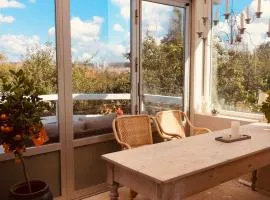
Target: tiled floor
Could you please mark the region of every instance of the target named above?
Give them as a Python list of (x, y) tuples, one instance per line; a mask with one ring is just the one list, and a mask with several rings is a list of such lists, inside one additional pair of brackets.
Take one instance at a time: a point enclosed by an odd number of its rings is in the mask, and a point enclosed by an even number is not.
[[(185, 199), (186, 200), (270, 200), (270, 197), (265, 196), (257, 192), (253, 192), (251, 189), (239, 183), (235, 180), (233, 180), (210, 189)], [(120, 188), (119, 192), (120, 196), (119, 200), (129, 200), (128, 195), (129, 193), (127, 188)], [(109, 200), (108, 193), (105, 193), (85, 199), (86, 200)], [(149, 200), (140, 196), (139, 196), (135, 199), (138, 200)]]

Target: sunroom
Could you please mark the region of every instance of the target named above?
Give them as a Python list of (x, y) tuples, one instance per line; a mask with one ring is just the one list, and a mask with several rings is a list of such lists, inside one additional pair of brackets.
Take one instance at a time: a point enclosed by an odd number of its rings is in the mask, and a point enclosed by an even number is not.
[[(14, 197), (13, 185), (26, 181), (26, 190), (30, 180), (40, 180), (46, 183), (53, 196), (42, 199), (71, 200), (76, 199), (95, 200), (140, 199), (162, 200), (183, 199), (192, 200), (209, 199), (245, 199), (259, 200), (270, 199), (270, 124), (270, 65), (270, 0), (77, 0), (0, 0), (0, 152), (0, 199), (36, 199), (36, 197)], [(117, 120), (132, 116), (150, 118), (151, 144), (125, 151), (116, 132), (119, 125)], [(39, 94), (30, 102), (42, 101), (46, 107), (38, 117), (29, 111), (39, 111), (36, 106), (42, 104), (32, 104), (26, 111), (6, 102), (13, 102), (15, 94), (21, 94), (20, 104), (30, 93), (26, 86)], [(130, 123), (124, 127), (126, 135), (131, 130), (137, 143), (140, 136), (134, 132), (142, 132), (143, 122), (138, 124)], [(25, 133), (15, 128), (22, 118), (27, 123), (33, 124), (37, 117), (41, 120), (40, 126), (32, 125), (27, 128)], [(163, 125), (172, 130), (177, 120), (183, 135), (173, 132), (167, 134)], [(197, 135), (192, 127), (202, 127), (210, 132)], [(167, 115), (163, 113), (176, 112), (187, 118), (176, 119), (177, 114)], [(22, 143), (29, 132), (30, 142)], [(37, 136), (31, 137), (38, 128)], [(20, 113), (16, 119), (14, 113)]]

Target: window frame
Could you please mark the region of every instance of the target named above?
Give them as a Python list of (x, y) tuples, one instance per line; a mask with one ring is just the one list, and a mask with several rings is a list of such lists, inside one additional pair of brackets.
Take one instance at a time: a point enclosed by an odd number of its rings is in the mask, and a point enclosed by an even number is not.
[[(208, 106), (212, 105), (212, 88), (213, 82), (212, 84), (213, 76), (212, 70), (213, 58), (212, 53), (213, 49), (213, 45), (212, 40), (213, 35), (212, 31), (213, 25), (212, 21), (213, 15), (213, 5), (212, 1), (214, 0), (211, 0), (211, 9), (209, 9), (211, 13), (211, 22), (208, 35), (210, 35), (209, 40), (210, 42), (209, 47), (210, 45), (209, 52), (209, 56), (206, 55), (208, 54), (205, 54), (206, 58), (204, 59), (209, 59), (209, 66), (206, 64), (207, 67), (205, 67), (203, 73), (204, 73), (203, 76), (205, 76), (204, 86), (205, 90), (207, 90), (209, 91), (205, 93), (205, 96), (208, 96), (210, 100), (210, 105)], [(239, 117), (239, 118), (255, 120), (262, 121), (264, 120), (264, 115), (260, 113), (243, 112), (237, 111), (227, 110), (223, 109), (219, 109), (219, 114), (230, 117)], [(210, 107), (210, 113), (211, 111), (212, 107), (211, 109)]]
[[(61, 196), (57, 197), (58, 200), (63, 199), (80, 198), (91, 190), (77, 191), (74, 190), (74, 148), (77, 147), (112, 140), (114, 139), (113, 134), (102, 135), (97, 137), (92, 137), (75, 140), (73, 138), (73, 109), (72, 86), (72, 76), (71, 72), (72, 68), (71, 49), (70, 12), (70, 0), (54, 0), (55, 24), (56, 60), (58, 87), (58, 114), (59, 136), (59, 142), (37, 147), (32, 147), (28, 148), (25, 157), (28, 157), (47, 153), (58, 152), (60, 153), (60, 160), (61, 170), (60, 174), (61, 178)], [(140, 12), (139, 7), (141, 0), (130, 0), (131, 4), (130, 17), (131, 43), (130, 41), (132, 59), (131, 60), (131, 97), (132, 113), (137, 115), (136, 105), (138, 105), (138, 101), (139, 75), (136, 69), (136, 59), (140, 54), (140, 27), (136, 23), (136, 12)], [(191, 50), (190, 45), (191, 41), (191, 0), (147, 0), (151, 2), (186, 8), (185, 40), (185, 86), (184, 103), (185, 111), (189, 111), (189, 102), (190, 78), (190, 60)], [(0, 163), (14, 158), (13, 154), (0, 154)]]
[(190, 84), (191, 79), (190, 75), (191, 67), (190, 55), (191, 55), (190, 41), (191, 37), (190, 38), (191, 22), (191, 15), (190, 10), (191, 4), (191, 0), (139, 0), (140, 4), (138, 8), (140, 12), (140, 20), (138, 28), (139, 30), (139, 37), (137, 37), (137, 41), (139, 45), (139, 56), (138, 54), (139, 62), (139, 69), (137, 75), (137, 84), (139, 92), (138, 91), (137, 104), (139, 108), (138, 114), (143, 112), (143, 100), (142, 96), (143, 92), (142, 85), (143, 81), (142, 56), (142, 21), (142, 3), (143, 1), (172, 6), (183, 8), (185, 9), (184, 40), (185, 41), (184, 46), (184, 55), (185, 59), (184, 66), (184, 93), (182, 104), (183, 102), (183, 110), (189, 114), (190, 110), (189, 111), (190, 105), (190, 88), (191, 82)]

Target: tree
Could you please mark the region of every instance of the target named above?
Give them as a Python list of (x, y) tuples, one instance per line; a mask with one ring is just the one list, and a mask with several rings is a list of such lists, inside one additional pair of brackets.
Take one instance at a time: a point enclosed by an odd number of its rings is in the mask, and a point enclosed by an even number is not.
[(0, 90), (1, 92), (3, 88), (3, 84), (4, 82), (9, 83), (14, 79), (10, 76), (9, 75), (9, 70), (15, 70), (16, 66), (13, 64), (7, 62), (3, 62), (7, 60), (6, 56), (4, 54), (0, 53)]
[(33, 48), (28, 49), (23, 63), (23, 69), (29, 77), (30, 78), (34, 80), (34, 84), (40, 89), (42, 94), (48, 94), (57, 93), (57, 74), (55, 56), (55, 51), (49, 43), (48, 43), (44, 46), (37, 46)]
[(230, 49), (229, 51), (216, 42), (214, 45), (214, 47), (217, 53), (217, 73), (214, 82), (216, 85), (218, 95), (218, 101), (220, 102), (225, 101), (222, 103), (224, 107), (229, 106), (229, 109), (233, 108), (239, 111), (251, 112), (249, 111), (258, 112), (260, 107), (257, 104), (258, 99), (258, 95), (260, 90), (265, 91), (269, 90), (270, 86), (270, 67), (269, 69), (270, 57), (269, 55), (270, 51), (270, 43), (263, 44), (257, 47), (253, 52), (246, 49), (234, 50)]
[(168, 33), (163, 38), (159, 45), (155, 38), (147, 30), (143, 43), (142, 53), (143, 59), (142, 66), (143, 64), (143, 75), (144, 93), (148, 93), (162, 95), (180, 96), (183, 95), (184, 79), (184, 55), (183, 32), (183, 14), (180, 9), (174, 8), (172, 12)]
[(266, 42), (268, 43), (262, 44), (256, 49), (255, 54), (256, 59), (255, 61), (257, 78), (258, 82), (258, 86), (261, 90), (265, 92), (270, 89), (270, 48), (270, 42)]

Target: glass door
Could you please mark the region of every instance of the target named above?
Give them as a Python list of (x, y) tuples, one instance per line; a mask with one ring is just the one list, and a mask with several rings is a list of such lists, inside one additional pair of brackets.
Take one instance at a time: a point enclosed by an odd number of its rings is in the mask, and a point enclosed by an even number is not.
[(184, 106), (185, 102), (184, 98), (188, 84), (185, 84), (186, 80), (185, 78), (186, 72), (189, 66), (186, 61), (187, 54), (186, 53), (187, 46), (186, 37), (187, 30), (186, 26), (187, 14), (187, 7), (183, 5), (170, 5), (145, 1), (142, 1), (141, 6), (141, 63), (140, 86), (140, 108), (141, 112), (149, 114), (154, 114), (159, 111), (163, 110), (176, 109), (185, 110)]
[(108, 0), (88, 1), (90, 0), (70, 0), (71, 49), (72, 61), (72, 84), (73, 114), (72, 118), (73, 126), (72, 144), (73, 162), (71, 162), (73, 169), (71, 170), (72, 176), (71, 190), (73, 190), (72, 199), (78, 199), (85, 195), (98, 193), (106, 189), (106, 167), (101, 155), (119, 150), (114, 140), (112, 126), (112, 122), (117, 116), (125, 114), (131, 114), (131, 58), (130, 31), (131, 27), (130, 12), (131, 0), (126, 0), (122, 1)]

